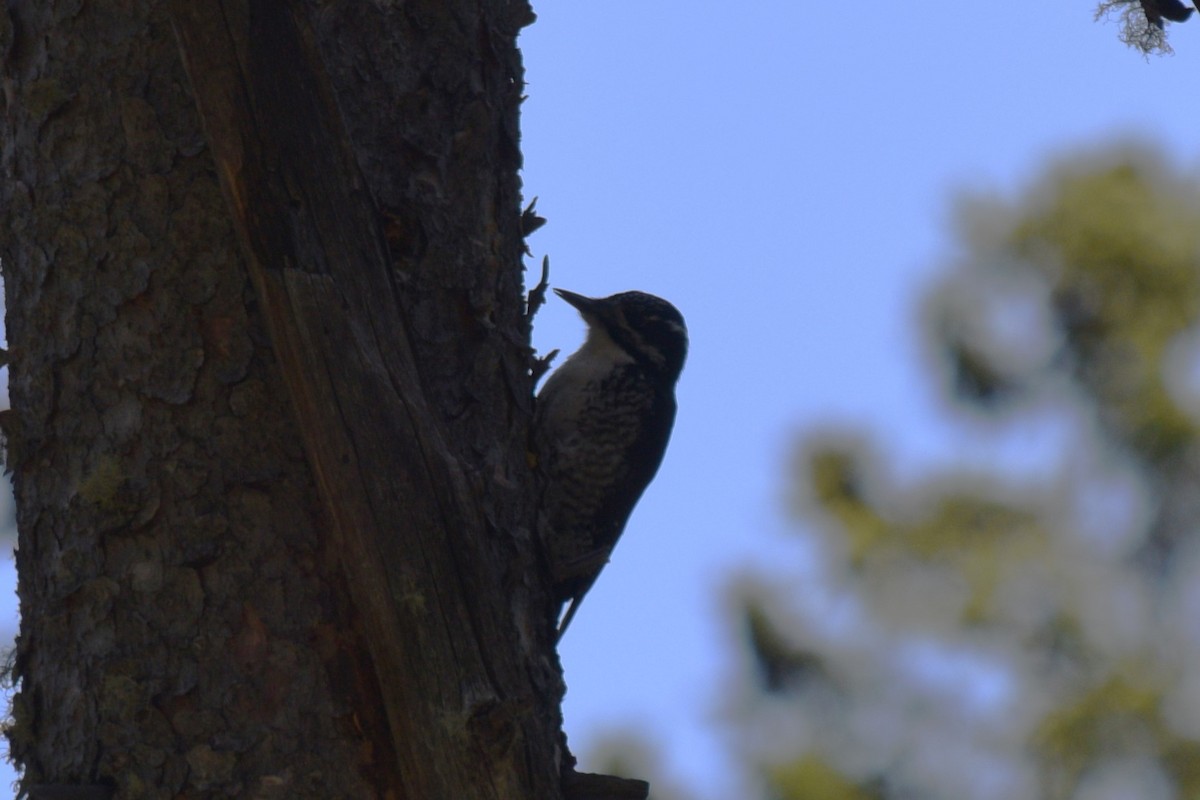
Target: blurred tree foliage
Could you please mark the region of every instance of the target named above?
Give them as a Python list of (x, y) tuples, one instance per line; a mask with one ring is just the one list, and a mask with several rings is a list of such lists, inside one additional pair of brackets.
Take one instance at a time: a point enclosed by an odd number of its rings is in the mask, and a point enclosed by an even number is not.
[(957, 202), (960, 251), (926, 300), (923, 319), (951, 401), (981, 442), (1017, 430), (1047, 432), (1020, 469), (952, 470), (914, 482), (887, 478), (885, 466), (861, 435), (824, 433), (803, 444), (796, 460), (795, 510), (805, 523), (799, 573), (748, 576), (734, 590), (747, 653), (742, 691), (730, 708), (738, 746), (770, 797), (779, 800), (860, 800), (868, 798), (1140, 798), (1200, 798), (1200, 180), (1177, 172), (1146, 148), (1122, 147), (1058, 163), (1020, 197), (968, 196)]

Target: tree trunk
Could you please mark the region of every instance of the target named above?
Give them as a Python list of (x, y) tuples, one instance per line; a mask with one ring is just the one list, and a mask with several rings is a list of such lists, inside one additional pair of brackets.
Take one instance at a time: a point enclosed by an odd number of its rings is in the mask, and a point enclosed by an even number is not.
[(559, 744), (561, 677), (554, 653), (544, 573), (532, 539), (533, 491), (526, 449), (531, 395), (522, 291), (517, 126), (522, 77), (515, 35), (532, 17), (525, 0), (329, 4), (295, 0), (190, 3), (10, 1), (0, 24), (4, 61), (4, 265), (13, 409), (5, 426), (18, 506), (21, 627), (11, 750), (34, 797), (69, 787), (115, 787), (120, 797), (249, 797), (555, 798), (568, 756)]

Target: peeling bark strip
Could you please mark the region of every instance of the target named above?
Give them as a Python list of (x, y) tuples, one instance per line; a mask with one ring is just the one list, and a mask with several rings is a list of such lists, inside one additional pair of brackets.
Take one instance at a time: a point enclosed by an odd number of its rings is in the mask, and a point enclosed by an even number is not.
[[(361, 21), (333, 19), (336, 14), (381, 14), (377, 9), (321, 10), (321, 27), (312, 29), (303, 3), (255, 0), (217, 4), (174, 3), (173, 12), (184, 60), (338, 547), (360, 624), (366, 632), (397, 770), (392, 783), (407, 798), (557, 797), (558, 674), (549, 662), (544, 595), (525, 579), (533, 562), (523, 438), (528, 416), (525, 332), (520, 328), (520, 241), (515, 144), (508, 127), (516, 109), (519, 74), (488, 69), (499, 41), (512, 51), (517, 28), (500, 29), (484, 3), (416, 4), (374, 22), (395, 41), (316, 41)], [(392, 98), (377, 114), (396, 117), (396, 137), (369, 141), (380, 130), (347, 112), (349, 125), (368, 137), (352, 137), (340, 113), (363, 88)], [(336, 68), (347, 48), (357, 57), (380, 51), (369, 79)], [(371, 45), (424, 49), (428, 62), (415, 65)], [(467, 128), (457, 128), (455, 93), (466, 95)], [(448, 117), (430, 110), (446, 96)], [(381, 165), (382, 175), (368, 175), (363, 165)], [(493, 174), (507, 169), (515, 174), (498, 182)], [(385, 231), (384, 213), (401, 234)], [(476, 172), (462, 177), (460, 159)], [(433, 149), (413, 159), (414, 148)]]

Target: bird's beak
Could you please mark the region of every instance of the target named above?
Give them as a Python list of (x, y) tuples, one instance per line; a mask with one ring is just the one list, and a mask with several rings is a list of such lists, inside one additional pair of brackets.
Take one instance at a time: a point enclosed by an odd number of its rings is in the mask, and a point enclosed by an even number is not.
[(582, 314), (594, 316), (598, 314), (603, 306), (603, 300), (591, 298), (565, 290), (556, 288), (555, 293), (582, 313)]

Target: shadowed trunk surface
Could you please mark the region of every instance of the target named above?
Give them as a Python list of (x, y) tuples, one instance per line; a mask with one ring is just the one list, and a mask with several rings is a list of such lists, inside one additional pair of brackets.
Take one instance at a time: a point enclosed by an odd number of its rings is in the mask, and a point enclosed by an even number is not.
[(558, 796), (561, 677), (545, 621), (547, 601), (531, 538), (532, 494), (526, 448), (531, 392), (521, 281), (517, 117), (522, 81), (515, 36), (531, 15), (525, 2), (330, 4), (255, 1), (205, 4), (10, 2), (0, 32), (5, 57), (4, 264), (13, 410), (5, 423), (18, 502), (21, 629), (12, 753), (26, 768), (26, 785), (112, 786), (124, 797), (182, 796), (484, 798)]

